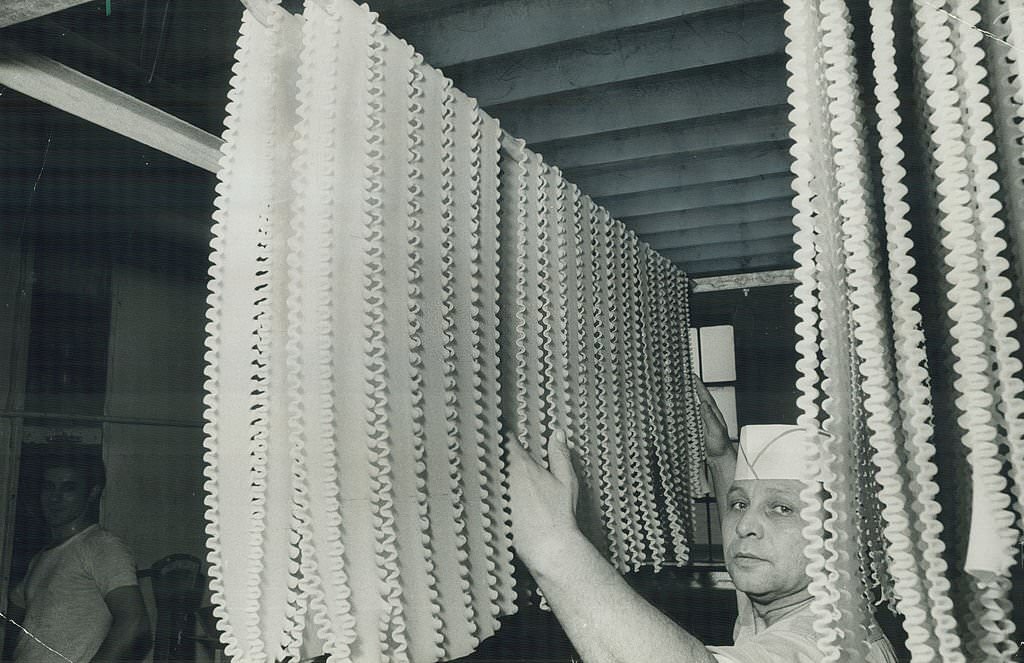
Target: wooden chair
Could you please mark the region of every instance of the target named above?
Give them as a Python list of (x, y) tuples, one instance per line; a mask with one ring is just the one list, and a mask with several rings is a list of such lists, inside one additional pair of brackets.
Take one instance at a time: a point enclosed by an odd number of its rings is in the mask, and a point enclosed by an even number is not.
[(196, 627), (196, 618), (205, 589), (205, 579), (201, 572), (201, 561), (192, 555), (184, 554), (172, 554), (156, 562), (150, 568), (138, 572), (139, 578), (150, 578), (156, 609), (153, 655), (153, 663), (192, 663), (196, 660), (194, 638)]

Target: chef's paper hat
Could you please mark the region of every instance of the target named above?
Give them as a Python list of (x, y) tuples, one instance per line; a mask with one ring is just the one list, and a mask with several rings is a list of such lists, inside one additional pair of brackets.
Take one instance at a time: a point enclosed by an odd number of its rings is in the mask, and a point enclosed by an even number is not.
[(808, 439), (808, 434), (802, 426), (783, 424), (770, 425), (750, 425), (742, 427), (740, 431), (740, 441), (734, 480), (765, 479), (789, 479), (807, 481), (816, 481), (816, 472), (807, 466), (805, 459), (805, 444)]

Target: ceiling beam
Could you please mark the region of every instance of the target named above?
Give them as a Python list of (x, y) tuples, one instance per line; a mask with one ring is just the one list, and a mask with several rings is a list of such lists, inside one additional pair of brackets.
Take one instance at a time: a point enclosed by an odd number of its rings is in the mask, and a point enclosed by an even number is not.
[(787, 74), (782, 57), (774, 57), (737, 62), (727, 66), (706, 68), (589, 88), (531, 100), (487, 107), (489, 113), (500, 120), (504, 128), (530, 144), (644, 126), (692, 119), (747, 110), (772, 107), (786, 103), (788, 92), (786, 84)]
[(738, 259), (749, 256), (780, 254), (788, 251), (792, 255), (796, 247), (793, 240), (792, 232), (774, 237), (744, 241), (731, 241), (661, 250), (661, 254), (673, 262), (680, 262), (684, 263), (701, 261)]
[(369, 0), (367, 3), (372, 11), (379, 13), (382, 21), (387, 26), (402, 20), (408, 20), (414, 17), (435, 16), (442, 12), (446, 12), (465, 4), (467, 0), (416, 0), (412, 2), (408, 0)]
[(637, 235), (654, 250), (665, 251), (673, 249), (695, 247), (707, 244), (712, 244), (770, 239), (788, 235), (792, 236), (795, 230), (790, 216), (757, 219), (749, 222), (705, 226), (671, 232), (642, 235)]
[(793, 269), (783, 269), (781, 270), (742, 273), (719, 276), (694, 278), (693, 293), (713, 292), (783, 285), (792, 285), (797, 283)]
[(148, 98), (161, 108), (168, 105), (151, 99), (154, 93), (176, 105), (185, 107), (200, 106), (209, 101), (209, 90), (198, 87), (183, 88), (178, 84), (169, 82), (152, 71), (145, 69), (134, 61), (110, 49), (111, 43), (99, 43), (67, 27), (56, 17), (42, 19), (17, 29), (8, 37), (10, 45), (24, 51), (51, 58), (61, 62), (74, 62), (75, 70), (83, 73), (94, 72), (107, 84), (118, 89), (143, 98)]
[(216, 172), (220, 156), (220, 138), (122, 92), (48, 58), (32, 54), (3, 45), (0, 49), (0, 84), (74, 115), (211, 172)]
[(715, 182), (693, 186), (652, 190), (615, 196), (595, 197), (595, 202), (604, 207), (616, 218), (625, 219), (649, 215), (717, 207), (735, 204), (750, 203), (779, 198), (790, 198), (794, 195), (791, 187), (792, 175), (788, 172), (771, 175)]
[(6, 27), (44, 16), (86, 3), (91, 0), (4, 0), (0, 8), (0, 28)]
[(762, 57), (783, 52), (785, 47), (784, 23), (781, 6), (764, 4), (725, 11), (711, 12), (690, 18), (684, 17), (618, 33), (612, 37), (601, 35), (447, 68), (444, 72), (453, 79), (458, 87), (477, 99), (482, 106), (512, 102), (597, 85), (601, 85), (672, 72)]
[(773, 218), (792, 218), (795, 212), (791, 203), (791, 198), (787, 197), (754, 202), (693, 209), (689, 210), (636, 217), (616, 217), (639, 235), (653, 237), (678, 231), (687, 231), (715, 226), (729, 226), (760, 221)]
[(694, 260), (676, 263), (678, 267), (690, 275), (731, 274), (761, 270), (777, 270), (790, 268), (794, 266), (793, 251), (789, 250), (777, 253), (754, 255), (736, 258), (701, 260)]
[(593, 197), (612, 196), (654, 189), (689, 186), (726, 180), (738, 179), (789, 172), (791, 161), (789, 154), (777, 143), (765, 143), (754, 146), (708, 154), (701, 153), (639, 161), (634, 167), (628, 164), (581, 171), (567, 171), (564, 176)]
[(425, 20), (418, 16), (409, 22), (399, 21), (388, 28), (414, 46), (430, 64), (438, 68), (525, 50), (641, 25), (747, 4), (748, 0), (621, 0), (513, 0), (505, 2), (471, 2), (450, 12)]
[(615, 162), (686, 152), (717, 150), (754, 143), (785, 140), (792, 126), (788, 119), (788, 108), (782, 105), (707, 118), (640, 127), (545, 143), (534, 143), (530, 148), (544, 156), (546, 161), (563, 169), (593, 166)]

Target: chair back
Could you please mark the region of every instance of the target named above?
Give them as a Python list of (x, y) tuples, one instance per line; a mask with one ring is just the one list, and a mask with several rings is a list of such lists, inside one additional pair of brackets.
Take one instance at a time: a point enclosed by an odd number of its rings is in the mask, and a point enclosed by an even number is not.
[(202, 566), (199, 558), (186, 554), (172, 554), (154, 563), (150, 568), (140, 572), (139, 577), (150, 577), (156, 610), (153, 655), (153, 663), (191, 663), (195, 661), (195, 645), (193, 638), (195, 628), (196, 612), (200, 606), (204, 590), (204, 578), (201, 572)]

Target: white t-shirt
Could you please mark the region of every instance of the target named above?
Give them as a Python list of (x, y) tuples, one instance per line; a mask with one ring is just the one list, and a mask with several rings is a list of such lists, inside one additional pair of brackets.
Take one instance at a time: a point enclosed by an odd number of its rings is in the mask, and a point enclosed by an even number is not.
[[(27, 576), (11, 593), (12, 602), (26, 608), (23, 626), (27, 631), (54, 650), (76, 663), (88, 663), (101, 646), (113, 620), (104, 599), (109, 592), (120, 587), (138, 585), (133, 554), (122, 541), (97, 525), (93, 525), (51, 549), (40, 552), (32, 559)], [(14, 655), (14, 663), (66, 663), (65, 659), (49, 650), (27, 634), (21, 633)]]
[[(739, 612), (734, 629), (734, 646), (707, 647), (719, 663), (819, 663), (822, 657), (816, 643), (818, 636), (813, 627), (815, 617), (811, 610), (810, 598), (797, 610), (767, 627), (755, 617), (751, 603), (744, 593), (737, 592)], [(893, 648), (877, 625), (872, 623), (869, 633), (869, 653), (865, 663), (897, 663)]]

